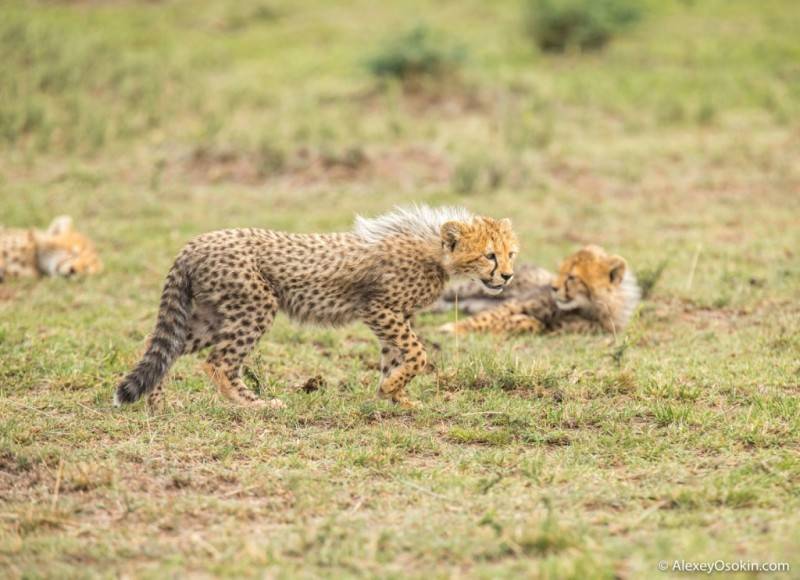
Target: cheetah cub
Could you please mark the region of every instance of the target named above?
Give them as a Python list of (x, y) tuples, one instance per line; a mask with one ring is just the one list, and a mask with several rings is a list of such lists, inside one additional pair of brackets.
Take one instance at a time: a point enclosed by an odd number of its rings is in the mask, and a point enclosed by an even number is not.
[(0, 283), (7, 278), (28, 277), (68, 277), (78, 274), (94, 274), (102, 270), (102, 263), (91, 240), (73, 228), (73, 220), (68, 215), (55, 218), (46, 230), (6, 228), (0, 226)]
[(474, 216), (462, 208), (414, 206), (371, 219), (357, 217), (353, 232), (325, 234), (297, 234), (258, 229), (237, 229), (212, 232), (193, 239), (181, 251), (168, 274), (162, 296), (156, 325), (143, 358), (116, 388), (115, 405), (134, 402), (146, 394), (150, 405), (160, 404), (162, 381), (173, 362), (181, 355), (211, 348), (204, 369), (223, 395), (239, 404), (267, 405), (245, 386), (241, 376), (243, 362), (281, 309), (296, 321), (337, 326), (360, 319), (375, 333), (381, 345), (381, 379), (377, 394), (405, 407), (417, 406), (406, 394), (405, 386), (426, 367), (426, 354), (410, 323), (411, 315), (436, 301), (451, 276), (464, 276), (480, 281), (488, 293), (500, 293), (511, 280), (518, 243), (509, 220)]
[(457, 322), (446, 324), (439, 329), (445, 332), (460, 334), (471, 332), (517, 333), (542, 333), (554, 330), (604, 332), (616, 335), (624, 330), (641, 300), (641, 292), (634, 274), (621, 256), (608, 254), (599, 246), (589, 245), (569, 256), (561, 263), (558, 273), (554, 274), (537, 266), (525, 264), (518, 267), (514, 282), (500, 297), (487, 297), (480, 287), (471, 282), (451, 286), (430, 310), (441, 312), (452, 311), (454, 305), (473, 316)]

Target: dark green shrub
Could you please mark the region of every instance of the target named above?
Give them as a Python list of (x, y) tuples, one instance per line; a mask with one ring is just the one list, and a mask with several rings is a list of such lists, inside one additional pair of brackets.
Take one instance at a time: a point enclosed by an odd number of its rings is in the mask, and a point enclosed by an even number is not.
[(450, 76), (456, 72), (463, 62), (465, 55), (463, 48), (450, 45), (423, 25), (419, 26), (390, 41), (373, 57), (366, 63), (373, 74), (379, 77), (392, 78), (405, 82), (426, 78), (438, 78)]
[(570, 50), (596, 50), (605, 46), (615, 35), (637, 21), (641, 16), (640, 7), (632, 0), (526, 0), (526, 22), (529, 33), (540, 49), (550, 52), (564, 52)]

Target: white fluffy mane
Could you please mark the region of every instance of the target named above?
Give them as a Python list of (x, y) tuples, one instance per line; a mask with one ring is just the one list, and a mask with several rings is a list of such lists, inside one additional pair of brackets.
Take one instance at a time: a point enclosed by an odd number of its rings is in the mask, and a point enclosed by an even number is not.
[(357, 214), (354, 226), (354, 232), (369, 243), (377, 243), (389, 237), (396, 236), (414, 237), (422, 241), (433, 241), (438, 242), (440, 238), (440, 229), (443, 224), (450, 221), (472, 222), (473, 214), (461, 207), (448, 206), (435, 208), (425, 205), (414, 205), (409, 207), (396, 207), (393, 211), (374, 218), (366, 218)]
[(639, 286), (635, 275), (630, 268), (627, 267), (620, 286), (620, 292), (622, 300), (622, 307), (616, 320), (614, 321), (618, 328), (624, 329), (639, 304), (641, 297), (641, 290)]

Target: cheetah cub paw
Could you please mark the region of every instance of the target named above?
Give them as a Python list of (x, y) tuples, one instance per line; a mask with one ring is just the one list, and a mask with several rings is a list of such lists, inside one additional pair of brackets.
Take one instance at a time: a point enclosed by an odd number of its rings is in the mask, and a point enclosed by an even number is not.
[(254, 408), (277, 410), (286, 408), (286, 404), (280, 399), (275, 398), (268, 400), (259, 399), (251, 403)]
[(274, 398), (266, 402), (267, 407), (273, 410), (277, 410), (286, 408), (286, 404), (279, 399)]
[(457, 332), (457, 327), (455, 322), (449, 322), (438, 327), (438, 330), (443, 333), (454, 334)]

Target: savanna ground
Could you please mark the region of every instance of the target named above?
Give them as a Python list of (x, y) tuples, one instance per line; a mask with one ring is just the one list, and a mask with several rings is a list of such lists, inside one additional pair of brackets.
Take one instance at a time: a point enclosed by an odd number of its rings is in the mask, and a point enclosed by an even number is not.
[[(17, 226), (44, 225), (57, 213), (68, 213), (98, 242), (107, 270), (93, 279), (13, 282), (0, 287), (0, 577), (197, 574), (236, 575), (652, 577), (660, 559), (785, 561), (800, 569), (800, 126), (800, 8), (794, 0), (648, 2), (641, 21), (598, 53), (541, 54), (525, 34), (518, 0), (375, 2), (369, 0), (242, 3), (194, 0), (170, 2), (4, 2), (0, 8), (0, 223)], [(476, 212), (513, 217), (524, 246), (522, 259), (549, 266), (587, 241), (623, 254), (640, 274), (667, 266), (625, 337), (571, 336), (447, 339), (434, 330), (447, 316), (420, 318), (419, 332), (442, 347), (431, 352), (437, 370), (416, 380), (410, 391), (425, 407), (411, 413), (375, 400), (377, 347), (367, 330), (357, 325), (338, 330), (300, 328), (280, 317), (249, 365), (248, 380), (264, 397), (280, 397), (288, 406), (279, 412), (237, 409), (219, 397), (190, 356), (179, 361), (168, 383), (166, 410), (150, 415), (143, 406), (111, 409), (113, 385), (134, 362), (153, 323), (163, 276), (179, 247), (194, 234), (226, 226), (260, 226), (301, 232), (348, 229), (354, 213), (374, 214), (408, 201), (464, 204)], [(387, 41), (422, 22), (466, 54), (459, 73), (406, 86), (377, 80), (364, 65)], [(308, 393), (297, 385), (320, 374), (323, 387)]]

